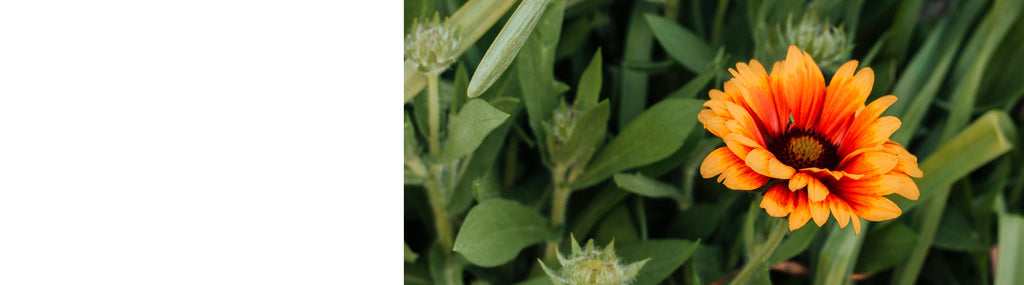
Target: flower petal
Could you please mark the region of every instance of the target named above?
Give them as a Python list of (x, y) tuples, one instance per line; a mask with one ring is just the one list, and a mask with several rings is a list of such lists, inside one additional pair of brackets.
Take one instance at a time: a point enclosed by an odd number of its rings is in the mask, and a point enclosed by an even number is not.
[(869, 221), (882, 221), (897, 218), (901, 213), (900, 208), (893, 202), (885, 197), (869, 195), (847, 194), (842, 197), (848, 202), (856, 215)]
[(872, 68), (864, 68), (853, 75), (859, 63), (855, 60), (851, 60), (841, 66), (833, 76), (827, 87), (825, 99), (817, 129), (827, 134), (836, 134), (838, 130), (846, 127), (854, 117), (855, 112), (863, 106), (872, 89), (874, 76)]
[(790, 191), (794, 191), (803, 188), (807, 186), (811, 179), (816, 179), (809, 174), (802, 172), (797, 172), (790, 178), (789, 182), (788, 187)]
[(796, 173), (795, 169), (789, 166), (784, 164), (780, 161), (770, 152), (761, 147), (750, 151), (746, 157), (745, 156), (746, 165), (758, 173), (770, 177), (780, 179), (788, 179)]
[(831, 212), (837, 221), (840, 228), (844, 228), (850, 221), (851, 211), (845, 201), (835, 197), (827, 199), (829, 206)]
[(829, 219), (830, 209), (826, 201), (810, 201), (809, 205), (811, 215), (814, 221), (819, 227), (823, 225)]
[(923, 173), (918, 166), (917, 161), (917, 157), (907, 151), (903, 146), (891, 141), (889, 141), (883, 144), (884, 150), (897, 155), (899, 159), (896, 169), (912, 177), (919, 178), (923, 176)]
[(811, 202), (820, 202), (828, 196), (829, 192), (828, 188), (821, 182), (816, 178), (812, 177), (809, 181), (807, 185), (807, 190), (809, 198)]
[(701, 174), (704, 178), (708, 178), (719, 175), (718, 182), (722, 183), (727, 187), (734, 190), (753, 190), (763, 185), (768, 182), (768, 178), (752, 170), (744, 164), (744, 161), (731, 152), (728, 147), (720, 147), (709, 154), (702, 163), (700, 169)]
[(795, 201), (796, 203), (789, 217), (789, 227), (790, 231), (798, 229), (806, 224), (810, 220), (811, 216), (809, 204), (806, 195), (804, 191), (793, 191), (792, 193), (796, 195)]
[(784, 217), (792, 211), (796, 205), (797, 194), (791, 191), (787, 191), (785, 185), (782, 183), (777, 183), (768, 189), (764, 194), (761, 202), (759, 206), (764, 209), (771, 217)]
[(871, 151), (861, 153), (847, 160), (838, 167), (847, 173), (862, 174), (868, 176), (876, 176), (882, 174), (887, 173), (896, 167), (899, 161), (898, 155), (883, 151)]
[(811, 129), (819, 118), (825, 98), (825, 81), (820, 69), (810, 56), (810, 55), (796, 47), (791, 45), (788, 49), (786, 59), (779, 64), (775, 65), (769, 79), (775, 100), (784, 102), (793, 118), (793, 126), (802, 129)]

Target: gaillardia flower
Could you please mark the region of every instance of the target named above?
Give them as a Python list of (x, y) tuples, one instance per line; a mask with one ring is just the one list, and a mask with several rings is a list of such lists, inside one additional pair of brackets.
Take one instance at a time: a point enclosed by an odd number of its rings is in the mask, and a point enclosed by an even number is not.
[(748, 64), (738, 63), (735, 69), (728, 70), (735, 77), (724, 84), (724, 91), (713, 90), (698, 118), (707, 130), (724, 140), (727, 145), (711, 152), (702, 163), (700, 171), (704, 178), (719, 176), (718, 181), (733, 190), (753, 190), (770, 183), (760, 205), (772, 217), (789, 217), (789, 230), (796, 230), (812, 219), (820, 227), (832, 214), (842, 229), (852, 220), (855, 232), (860, 233), (860, 217), (872, 222), (897, 218), (901, 213), (900, 207), (883, 196), (894, 193), (915, 201), (920, 194), (912, 178), (923, 175), (917, 164), (917, 158), (900, 145), (888, 139), (899, 127), (902, 121), (892, 116), (879, 117), (897, 98), (888, 94), (864, 106), (872, 87), (874, 74), (869, 67), (855, 73), (858, 61), (849, 61), (838, 69), (827, 86), (821, 71), (810, 55), (791, 45), (785, 60), (775, 63), (770, 76), (758, 61), (752, 59)]

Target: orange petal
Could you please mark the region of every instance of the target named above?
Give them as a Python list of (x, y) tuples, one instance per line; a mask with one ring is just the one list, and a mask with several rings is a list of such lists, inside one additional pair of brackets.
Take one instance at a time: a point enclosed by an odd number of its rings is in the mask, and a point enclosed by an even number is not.
[[(912, 192), (916, 192), (917, 188), (913, 181), (909, 179), (906, 175), (897, 173), (892, 173), (858, 180), (849, 179), (845, 179), (838, 181), (833, 184), (832, 193), (840, 193), (845, 197), (846, 194), (850, 194), (880, 196), (895, 193), (904, 193), (916, 199)], [(907, 189), (912, 186), (912, 189)]]
[(856, 122), (851, 126), (849, 131), (841, 142), (837, 154), (844, 156), (858, 149), (865, 148), (873, 148), (881, 146), (900, 126), (901, 122), (898, 118), (891, 116), (887, 116), (877, 119), (870, 123), (859, 124)]
[(823, 225), (828, 219), (830, 211), (827, 201), (810, 201), (809, 206), (811, 215), (814, 221), (819, 227)]
[(729, 149), (735, 154), (739, 157), (746, 157), (752, 149), (757, 148), (764, 148), (764, 146), (761, 146), (751, 139), (737, 133), (732, 133), (723, 138), (723, 139)]
[(872, 151), (859, 154), (843, 163), (841, 163), (839, 168), (848, 173), (861, 174), (868, 176), (876, 176), (882, 174), (887, 173), (896, 167), (899, 161), (898, 155), (883, 151)]
[(765, 209), (768, 214), (773, 217), (784, 217), (792, 211), (795, 206), (795, 199), (799, 196), (785, 189), (785, 185), (781, 183), (777, 183), (768, 189), (764, 194), (761, 202), (759, 206), (764, 209)]
[(851, 219), (854, 227), (855, 233), (855, 234), (859, 234), (861, 227), (860, 219), (859, 217), (855, 215), (851, 215)]
[(784, 164), (780, 161), (771, 153), (763, 148), (758, 148), (750, 151), (746, 157), (745, 156), (746, 165), (758, 173), (770, 177), (780, 179), (788, 179), (796, 173), (795, 169), (789, 166)]
[(768, 178), (755, 172), (745, 165), (743, 161), (729, 150), (728, 147), (720, 147), (709, 154), (702, 163), (700, 169), (701, 174), (704, 178), (708, 178), (719, 175), (718, 182), (722, 183), (727, 187), (734, 190), (753, 190), (763, 185), (768, 182)]
[(796, 190), (801, 189), (807, 186), (811, 179), (815, 179), (810, 175), (806, 173), (802, 172), (797, 172), (790, 178), (788, 186), (789, 190), (793, 191)]
[(898, 217), (901, 213), (900, 208), (893, 202), (885, 197), (868, 195), (855, 195), (844, 195), (843, 197), (850, 205), (856, 215), (870, 221), (882, 221), (892, 219)]
[(807, 185), (807, 190), (809, 198), (811, 202), (820, 202), (828, 196), (829, 192), (828, 188), (821, 182), (816, 178), (811, 177)]
[(859, 62), (851, 60), (841, 66), (833, 76), (827, 87), (825, 101), (819, 122), (818, 129), (827, 134), (835, 134), (837, 130), (845, 127), (853, 118), (856, 111), (862, 107), (872, 88), (874, 76), (873, 71), (869, 68), (865, 68), (853, 75)]
[(820, 69), (810, 56), (795, 46), (790, 46), (785, 60), (775, 66), (769, 78), (770, 83), (774, 92), (775, 100), (785, 102), (794, 119), (793, 126), (803, 129), (811, 129), (819, 118), (825, 98), (826, 89), (824, 79)]
[(829, 205), (830, 211), (837, 221), (840, 228), (844, 228), (850, 221), (850, 210), (846, 202), (841, 199), (835, 198), (827, 199)]
[(892, 174), (887, 176), (893, 177), (891, 179), (901, 180), (901, 183), (898, 183), (903, 187), (896, 187), (893, 193), (897, 194), (906, 198), (910, 200), (917, 200), (920, 194), (919, 189), (914, 181), (906, 175), (902, 174)]
[(789, 217), (789, 229), (792, 231), (798, 229), (806, 224), (810, 220), (811, 216), (809, 204), (806, 195), (804, 191), (794, 191), (793, 194), (798, 196), (794, 199), (796, 203)]
[(902, 146), (894, 142), (890, 141), (883, 144), (884, 149), (889, 152), (896, 154), (899, 158), (898, 164), (896, 165), (896, 169), (912, 177), (919, 178), (923, 176), (923, 173), (918, 166), (917, 157), (910, 153)]

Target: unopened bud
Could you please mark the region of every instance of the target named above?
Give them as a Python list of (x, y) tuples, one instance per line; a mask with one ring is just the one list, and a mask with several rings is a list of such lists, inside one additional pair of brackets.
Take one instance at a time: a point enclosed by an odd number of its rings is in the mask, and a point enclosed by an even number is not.
[(614, 253), (614, 240), (603, 250), (594, 249), (593, 240), (588, 241), (585, 249), (581, 249), (575, 238), (572, 238), (572, 254), (567, 258), (558, 253), (558, 259), (562, 266), (561, 270), (551, 270), (541, 262), (542, 268), (554, 284), (581, 285), (585, 284), (602, 285), (627, 285), (634, 281), (640, 270), (650, 258), (623, 266), (620, 259)]
[(413, 27), (410, 33), (406, 36), (405, 45), (405, 54), (406, 58), (416, 63), (419, 70), (426, 73), (430, 73), (439, 74), (448, 68), (455, 60), (455, 55), (461, 40), (461, 36), (458, 32), (457, 27), (453, 28), (447, 18), (442, 25), (437, 12), (432, 21), (428, 20), (421, 22), (414, 18)]

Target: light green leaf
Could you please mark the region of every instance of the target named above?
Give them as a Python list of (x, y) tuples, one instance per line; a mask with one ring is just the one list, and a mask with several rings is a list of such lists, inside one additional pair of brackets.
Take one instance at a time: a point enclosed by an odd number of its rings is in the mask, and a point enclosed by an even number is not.
[(540, 19), (550, 0), (524, 0), (505, 24), (485, 54), (477, 68), (470, 82), (467, 94), (470, 98), (474, 98), (484, 93), (505, 71), (513, 61)]
[(622, 262), (626, 264), (642, 260), (647, 258), (651, 258), (641, 269), (637, 278), (633, 285), (649, 285), (658, 284), (675, 271), (688, 259), (698, 247), (699, 243), (691, 241), (679, 239), (663, 239), (659, 240), (649, 240), (641, 242), (637, 244), (623, 246), (616, 249), (617, 255), (621, 257)]
[[(454, 191), (450, 198), (447, 208), (449, 212), (454, 215), (458, 215), (466, 211), (469, 207), (473, 199), (473, 194), (474, 184), (477, 179), (482, 176), (493, 166), (508, 133), (514, 124), (514, 120), (507, 120), (501, 126), (490, 132), (477, 149), (472, 154), (468, 163), (461, 169), (462, 173)], [(502, 111), (511, 114), (514, 118), (520, 112), (518, 108), (518, 102), (515, 98), (501, 97), (491, 101), (492, 105)]]
[(446, 163), (473, 152), (490, 132), (502, 124), (510, 115), (495, 108), (485, 101), (477, 99), (468, 101), (463, 108), (450, 124), (449, 133), (445, 146), (442, 152), (438, 157), (438, 163)]
[(652, 178), (648, 178), (638, 174), (632, 174), (616, 173), (613, 178), (616, 184), (622, 189), (644, 196), (656, 198), (662, 198), (666, 197), (679, 198), (680, 190), (672, 186)]
[(485, 172), (485, 174), (477, 179), (474, 180), (473, 185), (473, 190), (474, 198), (479, 202), (489, 199), (499, 197), (500, 195), (499, 183), (493, 169), (489, 171)]
[(469, 211), (464, 222), (457, 235), (454, 246), (454, 251), (460, 253), (475, 265), (486, 267), (498, 266), (514, 259), (522, 249), (530, 245), (543, 241), (548, 234), (546, 219), (536, 211), (515, 202), (498, 198), (492, 198), (482, 202)]
[(587, 68), (584, 71), (580, 79), (577, 89), (576, 98), (573, 106), (579, 110), (589, 110), (590, 108), (598, 103), (600, 93), (602, 85), (602, 63), (601, 50), (598, 49)]
[(1004, 285), (1019, 284), (1024, 278), (1024, 262), (1024, 239), (1020, 238), (1024, 235), (1024, 217), (1012, 214), (1001, 214), (999, 220), (998, 258), (995, 264), (996, 268), (995, 285)]
[(691, 99), (678, 99), (668, 98), (656, 104), (635, 119), (616, 137), (599, 152), (587, 167), (586, 172), (570, 185), (573, 189), (580, 189), (597, 183), (620, 171), (640, 166), (657, 161), (671, 154), (682, 145), (683, 141), (697, 123), (697, 114), (702, 107), (703, 101)]
[(867, 234), (855, 267), (857, 272), (871, 273), (887, 269), (905, 260), (908, 255), (911, 251), (913, 244), (917, 242), (918, 238), (918, 234), (910, 228), (903, 224), (898, 222), (894, 222), (883, 226), (882, 227)]
[(653, 34), (666, 52), (674, 59), (691, 71), (698, 73), (704, 72), (709, 66), (715, 56), (714, 50), (706, 43), (690, 31), (674, 22), (673, 20), (651, 14), (647, 14), (645, 17)]

